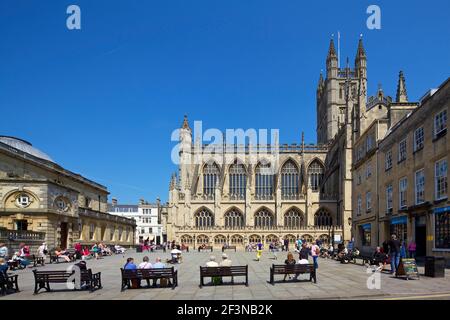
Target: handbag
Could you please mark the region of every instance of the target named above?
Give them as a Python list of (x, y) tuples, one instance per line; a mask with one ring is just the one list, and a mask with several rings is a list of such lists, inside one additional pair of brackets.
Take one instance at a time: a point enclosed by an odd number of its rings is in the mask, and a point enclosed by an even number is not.
[(161, 278), (160, 281), (160, 286), (163, 287), (167, 287), (168, 285), (168, 279), (166, 278)]

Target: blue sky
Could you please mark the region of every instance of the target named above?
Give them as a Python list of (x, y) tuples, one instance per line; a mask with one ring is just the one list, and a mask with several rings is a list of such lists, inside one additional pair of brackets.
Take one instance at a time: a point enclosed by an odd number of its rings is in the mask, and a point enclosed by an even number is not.
[[(171, 132), (180, 126), (185, 113), (191, 121), (202, 120), (204, 128), (254, 128), (279, 129), (281, 143), (299, 143), (302, 130), (308, 143), (316, 140), (315, 92), (320, 70), (325, 68), (325, 59), (331, 34), (341, 32), (341, 58), (354, 60), (359, 34), (363, 32), (368, 61), (369, 92), (373, 94), (381, 82), (386, 93), (394, 96), (399, 69), (404, 70), (410, 100), (419, 99), (429, 88), (438, 86), (449, 76), (450, 26), (448, 15), (450, 4), (449, 0), (407, 1), (375, 1), (221, 0), (124, 0), (120, 1), (104, 0), (38, 1), (0, 0), (0, 134), (21, 137), (47, 153), (61, 165), (107, 186), (112, 195), (122, 203), (135, 203), (140, 197), (153, 202), (157, 196), (167, 201), (170, 174), (177, 169), (171, 162), (170, 153), (175, 144), (170, 140)], [(79, 5), (82, 13), (81, 30), (71, 31), (66, 28), (66, 9), (71, 4)], [(366, 9), (372, 3), (381, 7), (381, 30), (369, 30), (366, 26)]]

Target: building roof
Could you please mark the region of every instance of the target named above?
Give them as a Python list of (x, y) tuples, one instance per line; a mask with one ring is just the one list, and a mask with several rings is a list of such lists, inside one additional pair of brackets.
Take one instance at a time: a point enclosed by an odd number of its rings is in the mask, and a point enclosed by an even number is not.
[(132, 212), (137, 212), (139, 206), (137, 205), (133, 205), (121, 204), (113, 205), (112, 203), (108, 203), (108, 212), (127, 212), (131, 211), (128, 209), (133, 209)]
[(18, 157), (26, 161), (29, 161), (48, 170), (55, 171), (81, 183), (85, 183), (108, 194), (107, 187), (100, 184), (92, 180), (86, 178), (79, 174), (70, 171), (62, 167), (45, 153), (38, 149), (32, 146), (32, 144), (22, 139), (9, 136), (0, 136), (0, 151), (8, 154), (14, 157)]
[(38, 158), (55, 163), (47, 154), (36, 148), (32, 146), (32, 144), (22, 139), (16, 138), (17, 137), (4, 136), (0, 136), (0, 142), (5, 144), (16, 149), (31, 155)]

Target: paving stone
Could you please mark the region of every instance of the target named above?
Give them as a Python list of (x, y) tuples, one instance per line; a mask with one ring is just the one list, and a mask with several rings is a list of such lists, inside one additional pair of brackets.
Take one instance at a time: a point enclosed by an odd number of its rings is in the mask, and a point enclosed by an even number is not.
[[(446, 270), (446, 278), (430, 278), (421, 276), (419, 280), (410, 280), (398, 279), (387, 273), (380, 274), (381, 289), (371, 290), (367, 289), (367, 280), (373, 273), (367, 273), (365, 266), (349, 264), (341, 264), (333, 260), (319, 260), (318, 279), (317, 285), (311, 282), (280, 282), (273, 285), (269, 284), (269, 268), (275, 262), (267, 255), (263, 255), (261, 261), (254, 261), (254, 253), (239, 252), (228, 254), (234, 265), (249, 265), (249, 288), (241, 284), (218, 286), (206, 286), (199, 289), (199, 266), (205, 264), (211, 254), (194, 252), (185, 253), (183, 263), (175, 266), (178, 271), (179, 285), (175, 290), (168, 288), (156, 288), (128, 289), (121, 292), (120, 268), (128, 256), (134, 257), (136, 262), (140, 262), (144, 256), (148, 256), (152, 262), (159, 256), (165, 259), (170, 254), (156, 253), (137, 253), (131, 252), (124, 257), (120, 255), (87, 262), (89, 268), (96, 272), (102, 271), (102, 279), (103, 289), (91, 293), (84, 291), (61, 291), (65, 285), (50, 285), (58, 291), (48, 293), (43, 291), (37, 295), (33, 295), (34, 285), (33, 275), (30, 268), (13, 272), (19, 275), (19, 286), (21, 292), (0, 297), (0, 300), (21, 299), (45, 300), (49, 299), (64, 300), (95, 300), (99, 299), (114, 300), (128, 300), (135, 299), (139, 300), (162, 299), (187, 300), (198, 299), (206, 300), (279, 299), (318, 299), (322, 298), (339, 299), (351, 299), (355, 297), (373, 298), (403, 296), (414, 294), (420, 295), (450, 293), (450, 271)], [(66, 270), (71, 264), (61, 263), (59, 264), (48, 264), (38, 270)], [(284, 260), (284, 256), (280, 252), (278, 263)], [(214, 252), (215, 257), (220, 258), (220, 253)], [(424, 273), (423, 268), (419, 267), (419, 272)], [(236, 283), (244, 279), (235, 278)], [(282, 276), (276, 278), (281, 280)]]

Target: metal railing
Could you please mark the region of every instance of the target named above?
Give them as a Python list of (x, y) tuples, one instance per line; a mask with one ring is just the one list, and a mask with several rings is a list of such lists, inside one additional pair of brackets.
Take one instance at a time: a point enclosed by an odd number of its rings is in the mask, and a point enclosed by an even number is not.
[(0, 230), (0, 239), (6, 240), (23, 241), (41, 241), (45, 240), (45, 232), (26, 231), (22, 230)]

